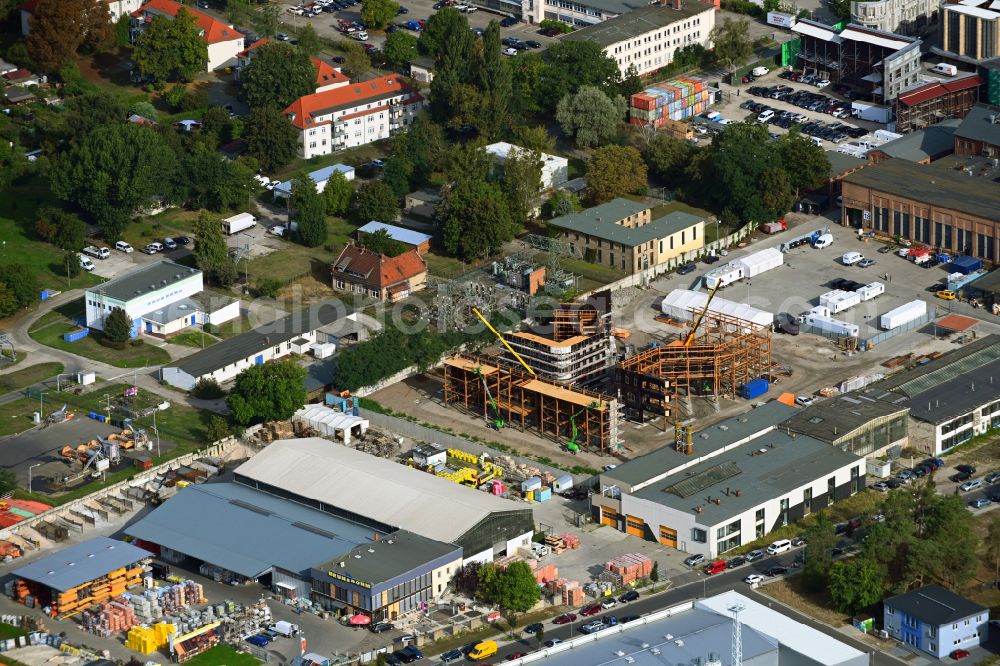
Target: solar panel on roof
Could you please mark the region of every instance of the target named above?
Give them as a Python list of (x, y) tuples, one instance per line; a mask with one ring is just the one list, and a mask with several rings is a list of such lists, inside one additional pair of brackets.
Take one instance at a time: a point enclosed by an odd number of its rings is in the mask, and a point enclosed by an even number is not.
[(234, 505), (262, 515), (268, 516), (272, 514), (270, 511), (244, 501), (236, 499), (230, 499), (229, 502)]
[(300, 522), (293, 522), (292, 525), (297, 528), (305, 530), (318, 535), (333, 539), (339, 538), (337, 534), (312, 525)]

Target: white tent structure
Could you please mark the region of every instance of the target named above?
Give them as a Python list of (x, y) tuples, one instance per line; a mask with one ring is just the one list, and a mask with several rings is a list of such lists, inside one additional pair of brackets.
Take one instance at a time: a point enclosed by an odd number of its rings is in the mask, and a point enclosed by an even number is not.
[[(663, 313), (672, 319), (683, 322), (692, 321), (696, 313), (700, 313), (705, 307), (709, 296), (705, 292), (680, 289), (675, 289), (664, 298), (661, 306)], [(709, 306), (709, 312), (716, 313), (770, 327), (773, 323), (775, 317), (772, 313), (757, 309), (747, 305), (715, 297)]]
[(295, 413), (292, 420), (302, 423), (317, 431), (320, 435), (341, 441), (345, 444), (349, 444), (352, 435), (362, 436), (369, 428), (369, 421), (358, 416), (336, 411), (323, 405), (307, 405)]

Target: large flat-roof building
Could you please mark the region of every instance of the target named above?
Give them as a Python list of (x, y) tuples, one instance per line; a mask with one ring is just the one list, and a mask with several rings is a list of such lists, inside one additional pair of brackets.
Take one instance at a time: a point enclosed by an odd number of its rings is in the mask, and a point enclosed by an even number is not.
[(462, 548), (402, 531), (387, 531), (237, 483), (213, 483), (184, 489), (126, 530), (128, 534), (169, 562), (181, 563), (189, 559), (227, 573), (229, 580), (257, 580), (286, 597), (318, 600), (325, 609), (347, 614), (362, 613), (376, 621), (391, 620), (439, 597), (462, 562)]
[(975, 64), (1000, 56), (1000, 10), (992, 0), (965, 0), (955, 1), (949, 0), (941, 3), (940, 7), (942, 23), (941, 41), (942, 45), (940, 52), (947, 57)]
[(116, 307), (122, 309), (133, 323), (132, 330), (133, 337), (143, 334), (165, 337), (189, 326), (208, 323), (218, 325), (239, 316), (239, 300), (205, 291), (201, 271), (165, 259), (142, 266), (102, 284), (89, 288), (85, 292), (85, 323), (90, 328), (102, 331), (107, 317)]
[(892, 446), (906, 446), (909, 440), (907, 427), (910, 408), (895, 396), (884, 395), (884, 391), (870, 391), (862, 389), (817, 402), (806, 408), (798, 411), (782, 423), (782, 428), (822, 441), (858, 456), (879, 455)]
[(690, 260), (704, 247), (704, 219), (686, 212), (675, 211), (653, 220), (651, 216), (652, 206), (622, 198), (618, 198), (601, 205), (548, 221), (548, 226), (558, 231), (560, 239), (571, 255), (598, 264), (634, 273), (663, 265), (673, 267)]
[(495, 555), (507, 552), (512, 554), (530, 542), (534, 527), (531, 508), (472, 489), (439, 477), (318, 438), (277, 440), (234, 471), (239, 483), (313, 506), (338, 516), (350, 518), (386, 531), (403, 529), (437, 541), (454, 544), (463, 548), (465, 560), (491, 561)]
[(618, 466), (600, 476), (600, 492), (590, 498), (594, 522), (613, 526), (629, 534), (692, 553), (713, 557), (760, 538), (780, 527), (864, 489), (864, 459), (821, 441), (784, 430), (779, 424), (795, 412), (795, 408), (773, 401), (739, 416), (729, 419), (694, 434), (690, 452), (683, 446), (668, 446)]
[(578, 28), (596, 24), (643, 7), (651, 3), (647, 0), (477, 0), (476, 4), (503, 9), (513, 9), (515, 13), (520, 13), (522, 20), (530, 24), (537, 24), (544, 20), (552, 20), (559, 21)]
[(1000, 170), (983, 158), (951, 156), (923, 165), (895, 159), (869, 166), (845, 177), (842, 182), (842, 224), (873, 231), (878, 235), (886, 237), (894, 236), (950, 251), (974, 256), (993, 262), (998, 255), (997, 241), (1000, 236), (1000, 189), (996, 187), (995, 178), (1000, 177)]
[(824, 632), (811, 627), (738, 592), (730, 591), (703, 599), (685, 602), (650, 613), (630, 622), (610, 627), (589, 635), (577, 635), (552, 648), (530, 655), (524, 663), (538, 663), (547, 666), (577, 666), (583, 664), (633, 664), (637, 666), (652, 666), (702, 664), (729, 664), (734, 635), (734, 609), (739, 609), (741, 663), (746, 666), (867, 666), (869, 655)]
[(716, 5), (698, 0), (673, 0), (669, 3), (655, 3), (633, 10), (601, 23), (595, 23), (564, 36), (564, 41), (584, 41), (598, 44), (607, 56), (616, 61), (623, 75), (632, 67), (642, 76), (670, 65), (679, 49), (696, 44), (710, 48), (710, 34), (715, 24)]

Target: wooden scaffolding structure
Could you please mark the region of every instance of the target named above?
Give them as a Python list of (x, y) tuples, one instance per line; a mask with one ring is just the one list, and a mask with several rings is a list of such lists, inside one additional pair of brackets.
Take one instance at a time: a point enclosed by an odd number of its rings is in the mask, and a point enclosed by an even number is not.
[[(718, 313), (705, 313), (695, 339), (688, 345), (683, 344), (686, 333), (672, 343), (649, 348), (621, 362), (616, 373), (617, 381), (625, 400), (623, 407), (627, 416), (642, 421), (645, 413), (676, 417), (672, 404), (676, 397), (709, 396), (735, 398), (739, 396), (743, 385), (768, 373), (771, 367), (771, 331), (769, 327)], [(644, 395), (647, 390), (653, 393), (649, 396)]]
[(479, 413), (488, 421), (502, 420), (505, 424), (535, 431), (542, 435), (605, 453), (616, 453), (621, 445), (618, 403), (614, 398), (594, 391), (568, 386), (532, 375), (518, 369), (499, 366), (494, 362), (463, 354), (447, 359), (444, 364), (444, 404), (460, 403), (468, 412)]
[(590, 337), (596, 335), (609, 336), (611, 327), (611, 299), (610, 292), (604, 291), (593, 295), (586, 301), (582, 303), (562, 303), (557, 305), (553, 313), (552, 338), (557, 342), (580, 336)]

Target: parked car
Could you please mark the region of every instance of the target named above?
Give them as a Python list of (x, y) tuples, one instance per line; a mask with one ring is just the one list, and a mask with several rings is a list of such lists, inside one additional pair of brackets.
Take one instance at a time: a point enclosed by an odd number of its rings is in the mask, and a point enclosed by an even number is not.
[(612, 608), (617, 605), (617, 600), (613, 597), (608, 597), (603, 599), (600, 603), (602, 609), (608, 609)]
[(163, 239), (163, 244), (168, 250), (173, 250), (177, 248), (177, 244), (172, 237), (167, 237)]
[(619, 622), (616, 616), (609, 614), (602, 619), (602, 621), (607, 627), (618, 626)]
[(807, 544), (807, 538), (803, 535), (794, 537), (791, 541), (791, 545), (794, 547), (798, 547), (803, 546)]
[(448, 662), (455, 661), (461, 659), (465, 656), (461, 650), (457, 649), (453, 649), (444, 653), (440, 657), (443, 662)]
[(982, 508), (991, 504), (991, 500), (984, 497), (973, 500), (968, 503), (971, 508), (978, 509)]
[(629, 590), (619, 597), (619, 601), (623, 603), (631, 602), (640, 599), (640, 593), (634, 590)]
[(424, 654), (414, 645), (412, 644), (408, 645), (398, 652), (404, 663), (410, 663), (424, 659)]
[(391, 623), (385, 622), (379, 622), (374, 624), (369, 625), (370, 631), (374, 633), (382, 633), (390, 630), (394, 627)]
[(983, 483), (982, 480), (976, 479), (972, 479), (964, 482), (959, 486), (959, 490), (963, 492), (968, 492), (975, 489), (982, 487)]
[(630, 615), (621, 617), (618, 621), (622, 624), (626, 624), (633, 621), (637, 620), (641, 617), (637, 615)]
[(544, 645), (549, 648), (553, 647), (564, 642), (558, 638), (553, 638), (545, 641)]
[(146, 254), (152, 255), (158, 252), (157, 248), (154, 247), (154, 244), (149, 244), (144, 246), (141, 251)]
[(592, 616), (600, 613), (602, 609), (600, 603), (594, 603), (584, 607), (580, 612), (580, 615), (586, 617)]
[(746, 558), (743, 556), (736, 556), (727, 561), (727, 569), (732, 569), (741, 566), (747, 562)]
[(567, 613), (556, 617), (553, 621), (553, 623), (559, 625), (571, 623), (577, 620), (577, 616), (575, 613)]
[(975, 474), (977, 470), (974, 466), (967, 464), (960, 464), (955, 467), (956, 470), (964, 473)]
[(861, 268), (866, 268), (872, 266), (876, 264), (876, 260), (869, 258), (865, 258), (858, 262), (857, 266)]
[(758, 584), (764, 581), (764, 577), (760, 574), (753, 573), (749, 575), (744, 578), (744, 582), (748, 584)]
[(967, 650), (963, 649), (957, 649), (952, 651), (949, 655), (953, 660), (960, 660), (969, 657), (971, 653)]
[(775, 577), (786, 574), (788, 571), (788, 567), (783, 566), (779, 565), (776, 565), (769, 568), (764, 572), (766, 576), (771, 577)]
[(966, 481), (970, 479), (972, 475), (966, 472), (957, 472), (949, 477), (949, 481), (950, 480), (957, 483)]
[(888, 484), (884, 481), (880, 481), (873, 484), (871, 488), (880, 492), (888, 492), (889, 488)]
[(704, 573), (707, 575), (713, 575), (725, 571), (727, 567), (726, 561), (721, 559), (712, 562), (707, 565), (704, 569)]
[(989, 484), (993, 484), (1000, 480), (1000, 471), (995, 471), (988, 474), (984, 477), (984, 481)]
[(791, 549), (792, 545), (790, 541), (786, 539), (782, 539), (777, 541), (776, 541), (769, 545), (766, 550), (768, 554), (773, 555), (783, 553)]
[(815, 398), (808, 396), (797, 396), (795, 400), (796, 404), (803, 406), (809, 406), (815, 403)]
[(175, 242), (178, 246), (188, 246), (191, 242), (191, 238), (186, 236), (173, 237)]
[(689, 567), (693, 567), (699, 565), (705, 561), (705, 556), (701, 554), (696, 554), (690, 556), (684, 560), (684, 564)]
[(128, 243), (124, 241), (117, 241), (115, 244), (115, 249), (125, 253), (133, 253), (133, 247)]
[(689, 263), (682, 266), (677, 270), (680, 275), (686, 275), (695, 271), (697, 267), (695, 263)]
[(764, 557), (763, 551), (759, 550), (754, 550), (749, 552), (745, 556), (746, 562), (750, 563)]
[(580, 632), (585, 634), (589, 634), (594, 633), (601, 630), (605, 628), (605, 624), (599, 620), (594, 620), (596, 621), (589, 622), (585, 624), (580, 627)]
[(270, 642), (265, 636), (259, 635), (255, 635), (247, 638), (246, 641), (252, 645), (262, 648), (268, 646)]
[(542, 623), (534, 623), (524, 627), (524, 631), (529, 634), (535, 634), (539, 630), (543, 628)]

